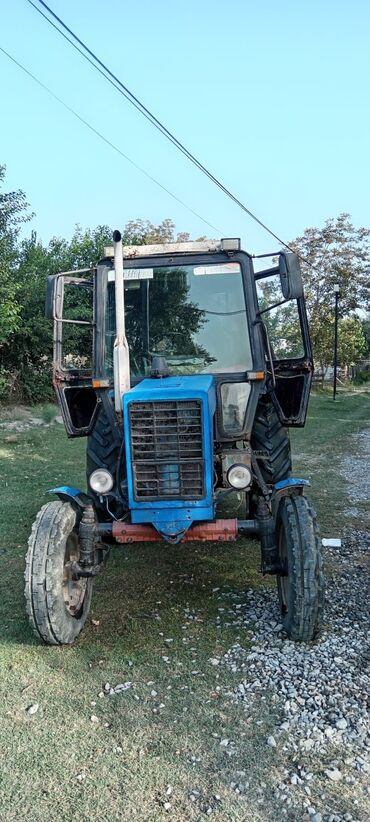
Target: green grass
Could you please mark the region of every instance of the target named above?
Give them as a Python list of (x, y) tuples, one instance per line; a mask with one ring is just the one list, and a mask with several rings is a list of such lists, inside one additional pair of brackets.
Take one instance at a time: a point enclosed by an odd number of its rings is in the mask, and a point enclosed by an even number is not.
[(345, 525), (356, 527), (369, 524), (369, 512), (366, 500), (355, 500), (355, 507), (359, 510), (357, 514), (351, 513), (354, 505), (349, 499), (352, 489), (341, 473), (343, 458), (352, 455), (360, 449), (355, 438), (370, 424), (370, 394), (353, 393), (347, 394), (340, 394), (334, 402), (329, 392), (319, 392), (311, 395), (306, 426), (302, 429), (294, 429), (291, 435), (294, 473), (310, 479), (312, 483), (310, 494), (317, 511), (323, 536), (337, 536)]
[[(275, 716), (268, 697), (261, 696), (261, 713), (246, 712), (229, 697), (241, 676), (210, 665), (209, 658), (222, 655), (236, 641), (247, 647), (249, 638), (231, 620), (227, 611), (230, 593), (238, 597), (245, 588), (260, 585), (258, 544), (251, 541), (221, 544), (148, 545), (114, 548), (105, 573), (96, 580), (91, 618), (77, 643), (71, 648), (50, 648), (37, 643), (25, 618), (23, 598), (23, 566), (27, 538), (36, 512), (46, 500), (45, 490), (59, 483), (84, 484), (84, 440), (68, 441), (60, 424), (16, 434), (16, 441), (6, 442), (5, 432), (0, 433), (3, 492), (0, 504), (2, 574), (0, 584), (0, 741), (3, 761), (0, 776), (0, 818), (5, 820), (136, 819), (143, 821), (166, 819), (165, 800), (171, 803), (170, 817), (176, 820), (201, 820), (210, 806), (213, 820), (276, 820), (273, 790), (279, 780), (277, 769), (283, 764), (275, 752), (266, 746), (266, 738), (274, 726)], [(348, 436), (364, 428), (368, 418), (369, 398), (364, 396), (340, 397), (336, 403), (317, 395), (311, 399), (307, 428), (293, 434), (296, 469), (312, 476), (312, 495), (318, 508), (323, 532), (337, 535), (348, 521), (343, 516), (347, 490), (338, 479), (337, 462), (348, 449)], [(113, 697), (98, 697), (105, 682), (112, 684), (132, 681), (131, 690)], [(232, 791), (229, 781), (244, 782), (249, 779), (248, 800)], [(35, 716), (29, 717), (26, 708), (37, 701), (40, 707)], [(236, 743), (234, 747), (220, 748), (221, 737)], [(256, 790), (265, 783), (263, 804)], [(193, 803), (190, 798), (191, 789), (199, 792)], [(97, 715), (99, 723), (92, 723), (90, 716)], [(272, 579), (262, 584), (276, 585)], [(172, 796), (165, 794), (170, 784)]]

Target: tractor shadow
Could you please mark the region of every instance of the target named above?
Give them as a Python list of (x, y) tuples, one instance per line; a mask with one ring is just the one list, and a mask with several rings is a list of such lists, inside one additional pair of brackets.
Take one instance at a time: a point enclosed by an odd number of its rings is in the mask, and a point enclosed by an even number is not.
[[(260, 548), (257, 540), (241, 539), (234, 542), (186, 543), (175, 546), (164, 544), (145, 543), (128, 546), (113, 546), (104, 572), (95, 579), (91, 611), (84, 628), (74, 647), (81, 652), (104, 654), (119, 641), (133, 649), (148, 647), (160, 631), (180, 631), (186, 613), (198, 613), (204, 621), (214, 623), (223, 595), (228, 597), (239, 596), (248, 588), (270, 587), (274, 580), (263, 578), (260, 572)], [(39, 647), (47, 650), (34, 635), (26, 617), (23, 593), (23, 551), (17, 551), (16, 555), (9, 550), (6, 557), (7, 571), (0, 584), (1, 597), (0, 616), (1, 621), (0, 638), (3, 643)]]

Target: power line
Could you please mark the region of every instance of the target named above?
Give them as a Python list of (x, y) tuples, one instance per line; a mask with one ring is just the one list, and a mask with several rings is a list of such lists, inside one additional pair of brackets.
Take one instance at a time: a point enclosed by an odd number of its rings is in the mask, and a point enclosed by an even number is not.
[(33, 80), (52, 97), (89, 129), (92, 132), (101, 139), (134, 167), (159, 187), (173, 199), (213, 230), (220, 234), (220, 230), (200, 215), (161, 183), (148, 172), (140, 166), (93, 126), (80, 115), (62, 99), (57, 95), (22, 64), (16, 60), (13, 56), (0, 46), (0, 51), (29, 77)]
[[(41, 9), (37, 7), (33, 0), (28, 0), (29, 4), (34, 8), (36, 12), (42, 16), (65, 40), (95, 69), (120, 93), (131, 103), (129, 96), (124, 93), (113, 79), (104, 71), (81, 49), (44, 13)], [(140, 106), (133, 103), (136, 108), (141, 112)]]
[[(81, 55), (110, 81), (113, 79), (115, 88), (156, 128), (191, 162), (228, 197), (260, 226), (282, 245), (295, 253), (293, 248), (274, 232), (262, 221), (235, 195), (192, 154), (175, 136), (124, 84), (73, 31), (43, 0), (37, 0), (47, 11), (71, 36), (95, 62), (92, 62), (85, 54)], [(81, 54), (81, 51), (31, 0), (26, 1), (39, 13)], [(298, 255), (303, 262), (310, 264), (308, 260)]]

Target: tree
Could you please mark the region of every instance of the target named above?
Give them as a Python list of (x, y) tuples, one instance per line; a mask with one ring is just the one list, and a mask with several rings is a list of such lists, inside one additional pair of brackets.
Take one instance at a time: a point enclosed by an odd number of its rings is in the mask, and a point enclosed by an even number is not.
[(362, 323), (359, 317), (352, 316), (343, 319), (339, 321), (338, 338), (338, 358), (339, 364), (343, 367), (359, 362), (366, 352), (366, 340), (364, 335)]
[[(19, 327), (21, 307), (18, 301), (18, 291), (14, 276), (18, 256), (17, 241), (21, 224), (31, 219), (32, 215), (27, 213), (28, 205), (23, 191), (18, 190), (11, 192), (0, 191), (0, 290), (1, 294), (0, 313), (0, 347), (6, 342), (11, 334)], [(0, 164), (0, 187), (5, 179), (6, 167)]]
[[(53, 237), (47, 246), (41, 244), (34, 231), (30, 238), (17, 245), (17, 234), (14, 230), (11, 236), (12, 268), (9, 280), (7, 311), (7, 324), (3, 323), (4, 332), (1, 359), (3, 369), (12, 374), (14, 389), (13, 398), (29, 402), (52, 398), (51, 378), (52, 338), (50, 323), (44, 315), (46, 281), (49, 274), (95, 265), (104, 255), (104, 246), (112, 246), (112, 230), (107, 224), (84, 230), (78, 224), (70, 241), (60, 237)], [(143, 244), (174, 241), (174, 223), (169, 219), (165, 219), (158, 225), (139, 219), (127, 223), (122, 232), (124, 244)], [(64, 333), (65, 338), (69, 337), (70, 349), (76, 351), (86, 348), (86, 340), (80, 326), (68, 326)], [(15, 199), (15, 205), (26, 205), (23, 193), (18, 191), (13, 197), (19, 196), (20, 200)], [(77, 316), (80, 309), (86, 311), (83, 296), (76, 306)], [(189, 235), (182, 234), (181, 240), (189, 239)], [(11, 324), (12, 309), (16, 312)], [(16, 295), (15, 305), (12, 295)], [(188, 315), (191, 309), (187, 306)], [(192, 316), (193, 325), (196, 319)], [(173, 322), (173, 314), (169, 311)], [(18, 216), (22, 218), (21, 211)]]
[[(129, 221), (126, 225), (123, 231), (122, 238), (124, 245), (142, 245), (158, 243), (181, 242), (185, 242), (190, 240), (190, 234), (187, 232), (179, 232), (175, 238), (175, 226), (173, 221), (168, 218), (164, 219), (159, 225), (153, 225), (150, 221), (139, 219)], [(204, 235), (197, 238), (199, 241), (207, 239)]]
[(348, 356), (350, 361), (357, 362), (362, 355), (363, 348), (360, 331), (358, 311), (369, 309), (370, 303), (370, 229), (354, 227), (348, 214), (342, 213), (335, 219), (326, 220), (323, 228), (308, 228), (301, 237), (298, 237), (289, 244), (312, 265), (302, 264), (306, 301), (315, 359), (323, 369), (332, 362), (333, 355), (334, 311), (334, 284), (339, 284), (340, 291), (339, 308), (339, 318), (350, 318), (353, 322), (341, 326), (342, 339), (352, 340), (351, 344), (343, 344), (343, 356)]
[(174, 222), (170, 219), (165, 219), (157, 227), (147, 220), (137, 219), (128, 222), (123, 230), (122, 239), (124, 245), (138, 245), (165, 242), (174, 242)]
[(366, 347), (365, 352), (365, 357), (369, 358), (370, 356), (370, 317), (366, 317), (362, 322), (362, 323), (363, 335), (364, 333)]
[[(338, 327), (338, 364), (342, 367), (357, 363), (364, 356), (366, 349), (366, 343), (360, 318), (356, 316), (350, 316), (339, 320)], [(334, 317), (330, 316), (317, 332), (318, 337), (320, 332), (320, 342), (319, 346), (320, 356), (320, 365), (323, 370), (323, 376), (327, 366), (333, 363), (334, 318)], [(312, 332), (315, 336), (315, 327)]]

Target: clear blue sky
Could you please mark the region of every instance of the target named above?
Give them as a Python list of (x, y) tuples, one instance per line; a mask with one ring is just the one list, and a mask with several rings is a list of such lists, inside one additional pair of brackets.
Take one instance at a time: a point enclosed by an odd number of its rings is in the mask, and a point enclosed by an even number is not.
[[(356, 225), (369, 225), (369, 150), (370, 4), (365, 0), (259, 0), (167, 0), (128, 2), (117, 0), (50, 0), (49, 4), (154, 113), (275, 232), (289, 241), (304, 230), (344, 211), (351, 212)], [(0, 53), (2, 114), (0, 162), (7, 164), (7, 188), (23, 188), (36, 215), (31, 225), (45, 243), (54, 235), (70, 237), (76, 222), (87, 228), (103, 223), (121, 227), (129, 219), (141, 217), (156, 223), (167, 217), (173, 218), (177, 228), (198, 235), (218, 236), (112, 151)], [(213, 224), (223, 236), (242, 236), (244, 246), (254, 253), (273, 250), (277, 244), (206, 180), (125, 101), (23, 0), (1, 3), (0, 44), (140, 165)]]

